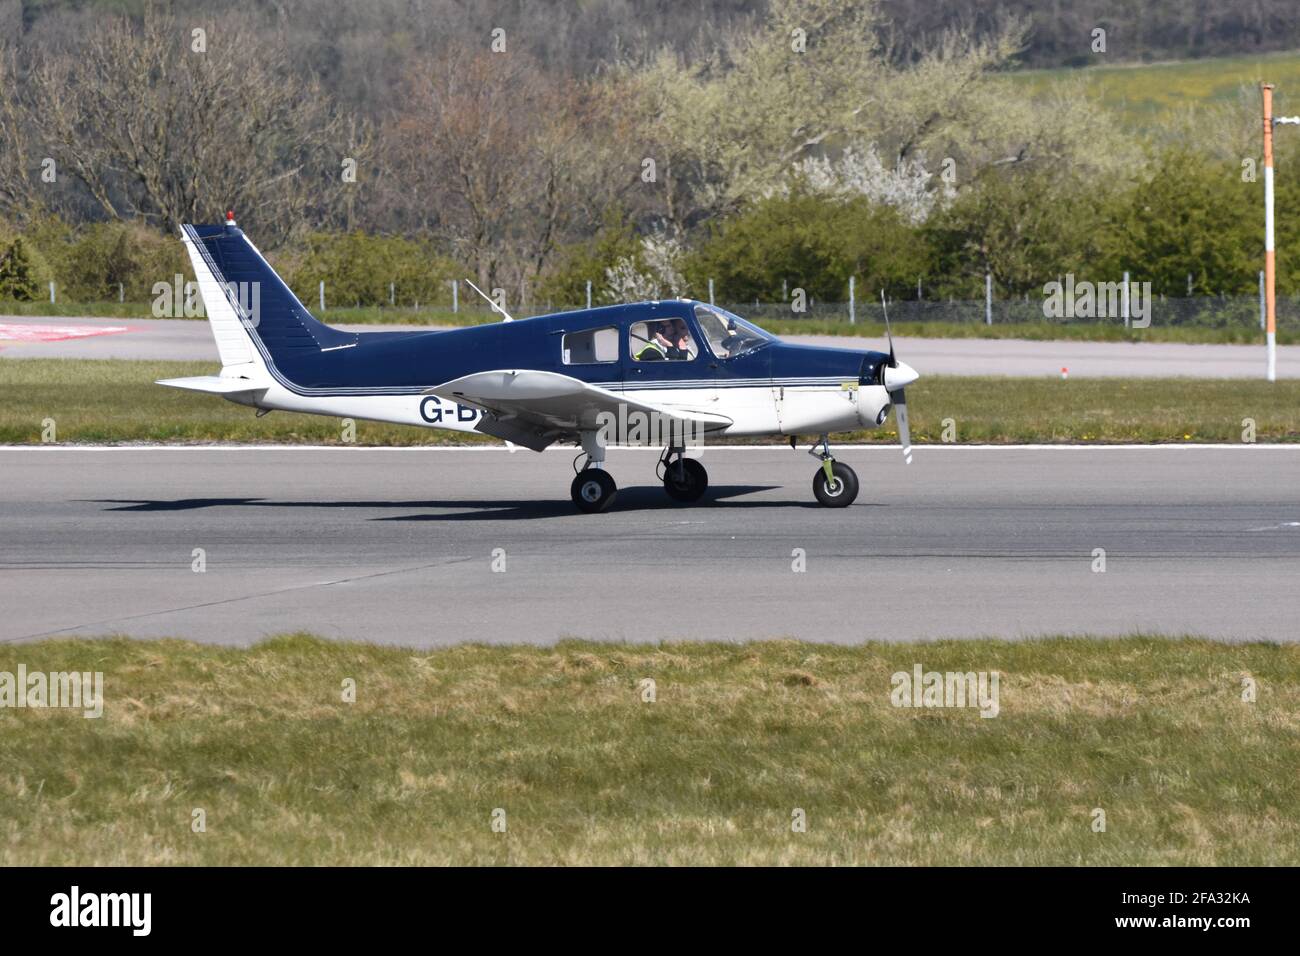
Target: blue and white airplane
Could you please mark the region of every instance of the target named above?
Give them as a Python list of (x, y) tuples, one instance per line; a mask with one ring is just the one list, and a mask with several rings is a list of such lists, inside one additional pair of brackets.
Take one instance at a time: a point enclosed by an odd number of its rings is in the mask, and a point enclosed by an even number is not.
[(499, 323), (447, 330), (346, 332), (321, 323), (311, 315), (228, 214), (224, 225), (182, 225), (182, 233), (222, 363), (219, 375), (160, 380), (158, 384), (215, 395), (265, 412), (279, 410), (483, 433), (539, 452), (556, 442), (575, 442), (586, 456), (571, 485), (571, 498), (582, 512), (601, 512), (613, 502), (618, 486), (605, 468), (605, 446), (618, 443), (665, 445), (657, 470), (669, 495), (678, 502), (697, 502), (707, 490), (707, 472), (686, 450), (701, 438), (779, 436), (818, 436), (809, 453), (821, 461), (812, 481), (815, 497), (825, 507), (846, 507), (857, 497), (859, 483), (854, 470), (831, 455), (829, 434), (881, 426), (893, 407), (906, 460), (911, 460), (904, 389), (919, 375), (890, 353), (790, 345), (722, 308), (683, 298), (565, 312), (514, 321), (508, 315)]

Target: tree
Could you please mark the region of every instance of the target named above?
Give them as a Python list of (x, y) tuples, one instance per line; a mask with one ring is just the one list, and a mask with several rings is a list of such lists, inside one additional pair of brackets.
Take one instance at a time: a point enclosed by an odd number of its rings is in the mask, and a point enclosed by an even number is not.
[(39, 287), (35, 278), (33, 266), (23, 239), (17, 236), (0, 255), (0, 299), (23, 301), (33, 301), (39, 294)]
[(70, 52), (48, 56), (32, 73), (40, 123), (52, 150), (109, 218), (140, 216), (172, 232), (179, 223), (214, 217), (231, 205), (272, 240), (285, 235), (311, 210), (318, 215), (336, 205), (341, 194), (342, 123), (316, 85), (292, 70), (282, 42), (273, 31), (244, 26), (229, 16), (219, 26), (203, 27), (203, 39), (155, 6), (147, 6), (139, 22), (119, 16), (79, 40)]

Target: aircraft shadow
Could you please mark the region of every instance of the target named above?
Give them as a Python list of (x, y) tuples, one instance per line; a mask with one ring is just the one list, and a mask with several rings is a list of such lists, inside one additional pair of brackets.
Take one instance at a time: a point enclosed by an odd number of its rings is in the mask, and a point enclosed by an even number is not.
[[(289, 501), (250, 497), (170, 499), (80, 499), (110, 506), (104, 510), (116, 512), (180, 512), (222, 508), (378, 509), (424, 512), (365, 518), (370, 521), (452, 521), (557, 518), (577, 516), (572, 502), (564, 498), (533, 500), (506, 499), (356, 500)], [(608, 513), (654, 511), (688, 513), (697, 508), (819, 508), (813, 500), (751, 500), (747, 496), (776, 489), (781, 486), (745, 485), (720, 485), (709, 488), (703, 501), (693, 505), (681, 505), (668, 498), (660, 486), (621, 488)]]

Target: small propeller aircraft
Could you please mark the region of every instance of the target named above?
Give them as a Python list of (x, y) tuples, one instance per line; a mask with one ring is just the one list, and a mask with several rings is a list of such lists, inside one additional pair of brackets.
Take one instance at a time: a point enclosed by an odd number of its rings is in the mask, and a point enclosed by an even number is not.
[(605, 468), (605, 446), (619, 443), (664, 445), (657, 470), (668, 495), (677, 502), (697, 502), (707, 490), (707, 472), (686, 448), (704, 438), (778, 436), (819, 436), (808, 453), (821, 460), (812, 480), (815, 499), (826, 507), (848, 507), (860, 487), (854, 470), (833, 457), (828, 437), (833, 433), (881, 426), (893, 407), (906, 460), (912, 461), (904, 390), (919, 374), (896, 358), (891, 336), (889, 353), (797, 345), (781, 341), (747, 320), (707, 303), (683, 298), (571, 311), (515, 321), (497, 305), (502, 322), (448, 330), (348, 332), (328, 326), (313, 317), (237, 225), (231, 211), (223, 224), (180, 227), (222, 363), (219, 375), (160, 380), (157, 384), (220, 396), (263, 413), (280, 410), (483, 433), (539, 452), (558, 441), (580, 445), (570, 497), (582, 512), (601, 512), (614, 500), (618, 485)]

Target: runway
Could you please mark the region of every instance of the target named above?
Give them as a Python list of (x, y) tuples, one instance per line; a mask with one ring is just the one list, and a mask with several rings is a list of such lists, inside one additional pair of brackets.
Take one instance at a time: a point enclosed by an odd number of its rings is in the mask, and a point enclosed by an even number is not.
[[(1130, 343), (993, 339), (939, 339), (900, 337), (897, 343), (899, 355), (925, 375), (968, 375), (1057, 376), (1067, 367), (1071, 377), (1148, 377), (1263, 378), (1265, 363), (1264, 345), (1198, 345), (1174, 343)], [(109, 334), (56, 337), (36, 342), (36, 335), (7, 340), (0, 333), (0, 358), (105, 358), (217, 362), (217, 352), (206, 321), (182, 320), (12, 317), (0, 316), (0, 325), (25, 326), (34, 331), (75, 326), (116, 330)], [(789, 342), (857, 349), (886, 349), (883, 339), (796, 335), (782, 337)], [(1278, 377), (1300, 377), (1300, 346), (1283, 345), (1277, 348)], [(351, 331), (395, 331), (413, 327), (339, 324), (339, 328)]]
[[(505, 449), (127, 448), (0, 448), (0, 640), (11, 642), (51, 635), (118, 633), (244, 645), (272, 633), (306, 629), (329, 637), (424, 646), (466, 641), (548, 643), (567, 636), (611, 640), (800, 638), (836, 642), (1056, 634), (1195, 634), (1230, 640), (1296, 640), (1300, 559), (1300, 447), (1290, 446), (1110, 448), (921, 448), (906, 467), (897, 448), (842, 448), (838, 456), (858, 469), (864, 489), (854, 507), (836, 511), (814, 506), (810, 486), (815, 464), (803, 451), (767, 447), (705, 449), (712, 489), (700, 506), (673, 507), (653, 478), (653, 451), (612, 451), (609, 464), (622, 489), (610, 514), (579, 516), (568, 499), (571, 451), (509, 453)], [(1095, 548), (1105, 551), (1105, 571), (1097, 573)], [(195, 549), (202, 549), (206, 569), (195, 572)]]

